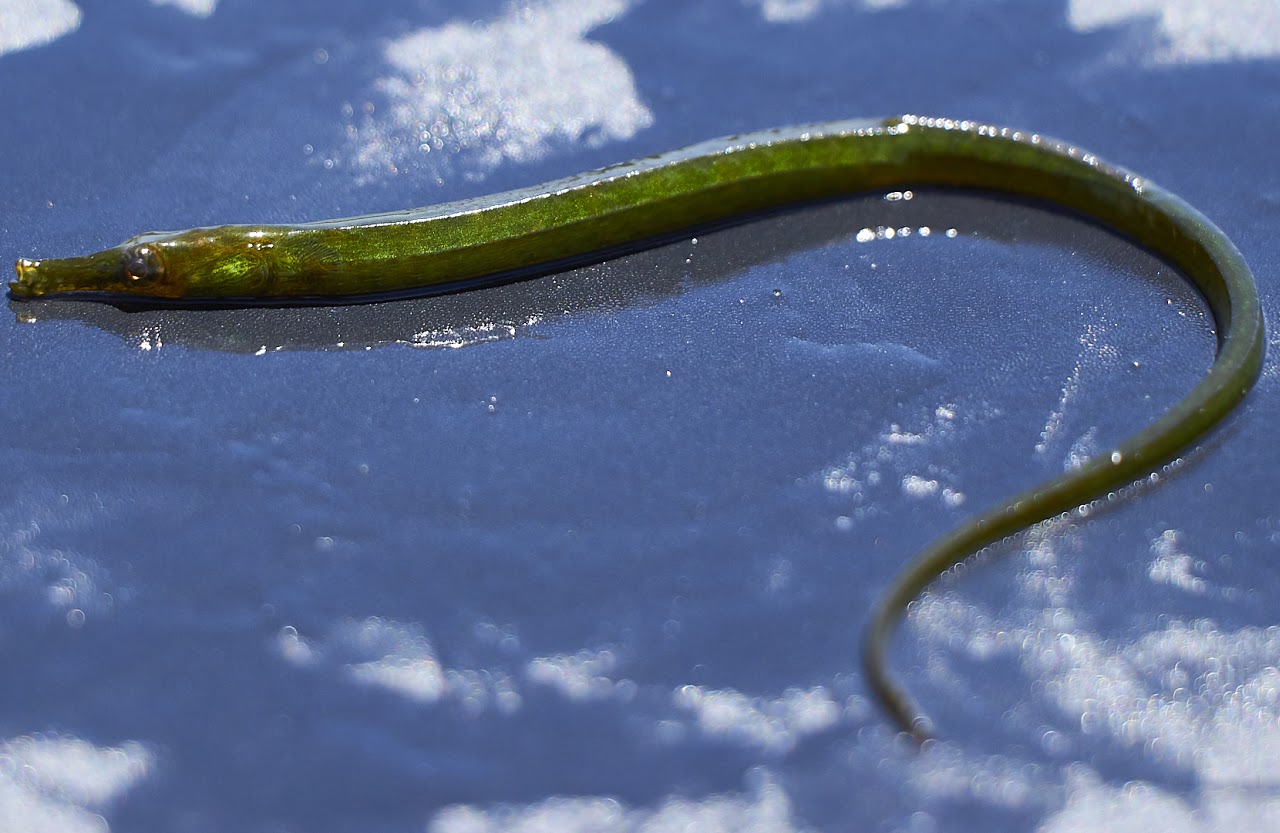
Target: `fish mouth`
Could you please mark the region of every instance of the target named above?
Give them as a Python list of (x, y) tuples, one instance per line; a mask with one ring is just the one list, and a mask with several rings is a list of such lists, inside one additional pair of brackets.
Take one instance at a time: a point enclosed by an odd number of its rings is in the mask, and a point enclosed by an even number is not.
[(20, 258), (15, 261), (16, 280), (9, 283), (9, 290), (15, 297), (33, 297), (41, 294), (39, 287), (40, 280), (39, 271), (40, 261), (26, 258)]
[(11, 296), (18, 299), (29, 299), (56, 294), (102, 291), (112, 290), (117, 282), (115, 274), (119, 261), (118, 253), (109, 251), (86, 256), (61, 259), (40, 259), (20, 258), (15, 261), (16, 280), (10, 281), (8, 286)]

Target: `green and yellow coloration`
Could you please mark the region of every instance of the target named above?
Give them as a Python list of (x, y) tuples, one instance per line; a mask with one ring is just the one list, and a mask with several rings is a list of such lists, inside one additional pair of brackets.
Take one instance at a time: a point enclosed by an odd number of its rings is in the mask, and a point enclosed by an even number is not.
[(1127, 485), (1169, 461), (1227, 415), (1252, 387), (1262, 367), (1265, 332), (1256, 287), (1246, 263), (1226, 236), (1195, 209), (1167, 191), (1070, 145), (1032, 134), (967, 122), (906, 116), (880, 121), (849, 121), (780, 129), (727, 138), (528, 189), (417, 210), (297, 225), (230, 226), (145, 234), (98, 254), (58, 260), (19, 260), (10, 291), (16, 299), (64, 295), (166, 303), (340, 303), (456, 289), (540, 274), (650, 245), (680, 232), (791, 205), (850, 194), (911, 186), (969, 187), (1027, 198), (1084, 214), (1161, 256), (1185, 274), (1206, 298), (1218, 327), (1218, 354), (1208, 373), (1185, 398), (1141, 432), (1082, 466), (997, 505), (953, 530), (916, 557), (880, 601), (867, 632), (863, 660), (870, 687), (897, 724), (920, 739), (930, 733), (927, 722), (886, 668), (886, 649), (893, 630), (909, 603), (944, 571), (990, 544)]

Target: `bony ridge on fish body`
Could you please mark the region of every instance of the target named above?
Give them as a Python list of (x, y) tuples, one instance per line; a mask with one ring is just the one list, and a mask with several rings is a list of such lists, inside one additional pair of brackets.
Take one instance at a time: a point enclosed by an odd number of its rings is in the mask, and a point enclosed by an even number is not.
[(116, 301), (332, 304), (443, 291), (541, 274), (652, 245), (678, 233), (795, 204), (865, 192), (927, 186), (977, 188), (1035, 200), (1085, 215), (1145, 247), (1180, 269), (1206, 298), (1217, 326), (1218, 356), (1202, 380), (1164, 415), (1125, 441), (1081, 466), (987, 509), (940, 538), (911, 561), (878, 602), (864, 639), (863, 664), (870, 689), (896, 724), (919, 739), (931, 732), (928, 721), (887, 668), (889, 638), (909, 603), (942, 573), (983, 547), (1119, 489), (1168, 462), (1234, 409), (1256, 381), (1264, 356), (1264, 323), (1251, 270), (1228, 238), (1204, 216), (1170, 192), (1073, 146), (1034, 134), (967, 121), (904, 116), (782, 128), (717, 140), (531, 188), (421, 209), (294, 225), (224, 226), (170, 233), (149, 233), (97, 254), (56, 260), (19, 260), (10, 291), (15, 298), (86, 296)]

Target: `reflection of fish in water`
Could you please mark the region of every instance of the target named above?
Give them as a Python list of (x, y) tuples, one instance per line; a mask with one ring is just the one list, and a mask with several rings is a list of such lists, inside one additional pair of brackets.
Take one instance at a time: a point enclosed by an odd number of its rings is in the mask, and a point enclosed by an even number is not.
[(767, 237), (740, 225), (697, 240), (698, 257), (688, 258), (688, 240), (559, 273), (531, 282), (514, 281), (495, 285), (487, 291), (403, 298), (394, 303), (323, 306), (260, 306), (201, 309), (200, 313), (109, 298), (110, 304), (69, 302), (57, 294), (58, 303), (11, 299), (10, 308), (22, 320), (81, 320), (135, 343), (154, 341), (154, 333), (163, 333), (163, 342), (231, 352), (364, 349), (393, 343), (419, 347), (461, 347), (531, 334), (539, 323), (573, 314), (614, 311), (677, 296), (695, 287), (720, 283), (757, 265), (851, 237), (850, 226), (885, 220), (890, 213), (896, 223), (917, 222), (922, 211), (955, 219), (972, 212), (941, 198), (922, 210), (909, 203), (890, 205), (878, 197), (836, 203), (776, 216)]
[(48, 296), (59, 301), (10, 300), (10, 308), (21, 321), (77, 320), (116, 334), (128, 342), (145, 347), (160, 343), (229, 352), (258, 353), (296, 350), (359, 350), (392, 344), (426, 348), (457, 348), (535, 334), (539, 325), (571, 314), (609, 312), (674, 297), (698, 287), (722, 283), (763, 264), (778, 262), (792, 255), (889, 229), (911, 229), (918, 244), (930, 235), (919, 232), (937, 228), (933, 242), (946, 242), (945, 229), (960, 229), (964, 237), (1071, 245), (1017, 204), (959, 191), (935, 191), (909, 199), (886, 199), (883, 194), (837, 201), (772, 215), (768, 225), (736, 225), (696, 238), (696, 258), (688, 239), (545, 277), (539, 281), (498, 284), (486, 291), (399, 299), (395, 303), (298, 306), (201, 307), (200, 313), (109, 298), (110, 304), (65, 301), (67, 295)]
[[(1238, 251), (1214, 225), (1174, 195), (1073, 147), (1034, 135), (976, 124), (906, 116), (882, 121), (853, 121), (774, 130), (719, 140), (529, 189), (417, 210), (291, 226), (231, 226), (141, 235), (113, 249), (78, 258), (42, 261), (19, 260), (11, 292), (17, 299), (58, 295), (182, 304), (329, 305), (446, 292), (541, 275), (653, 246), (687, 231), (798, 203), (893, 187), (927, 185), (986, 189), (1037, 200), (1079, 212), (1133, 239), (1180, 268), (1204, 295), (1218, 324), (1219, 354), (1203, 380), (1164, 416), (1119, 446), (964, 523), (919, 554), (883, 597), (867, 634), (863, 663), (872, 689), (900, 727), (921, 739), (931, 731), (926, 720), (885, 667), (888, 638), (906, 606), (941, 573), (984, 546), (1124, 486), (1169, 460), (1230, 412), (1252, 386), (1261, 368), (1265, 343), (1260, 306), (1252, 276)], [(497, 317), (479, 321), (479, 326), (497, 326)], [(414, 333), (441, 332), (428, 326)]]

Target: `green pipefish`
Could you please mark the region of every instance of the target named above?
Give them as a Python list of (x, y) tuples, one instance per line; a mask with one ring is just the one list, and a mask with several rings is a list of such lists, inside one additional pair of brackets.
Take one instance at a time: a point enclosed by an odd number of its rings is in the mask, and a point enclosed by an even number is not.
[(1261, 370), (1266, 345), (1261, 307), (1251, 271), (1231, 241), (1204, 216), (1176, 196), (1075, 146), (1030, 133), (965, 121), (904, 116), (881, 120), (852, 120), (770, 130), (730, 137), (521, 190), (407, 211), (292, 225), (235, 225), (142, 234), (112, 249), (76, 258), (18, 261), (10, 292), (17, 299), (52, 296), (166, 304), (338, 304), (444, 292), (543, 274), (657, 244), (677, 234), (745, 218), (782, 207), (866, 192), (928, 186), (981, 189), (1041, 202), (1086, 216), (1162, 257), (1188, 277), (1207, 301), (1217, 326), (1217, 357), (1201, 382), (1159, 419), (1081, 466), (1000, 503), (961, 524), (917, 555), (878, 601), (865, 635), (863, 665), (870, 689), (898, 727), (920, 739), (933, 729), (887, 667), (887, 645), (908, 604), (942, 573), (986, 546), (1128, 485), (1174, 458), (1230, 412), (1251, 389)]

